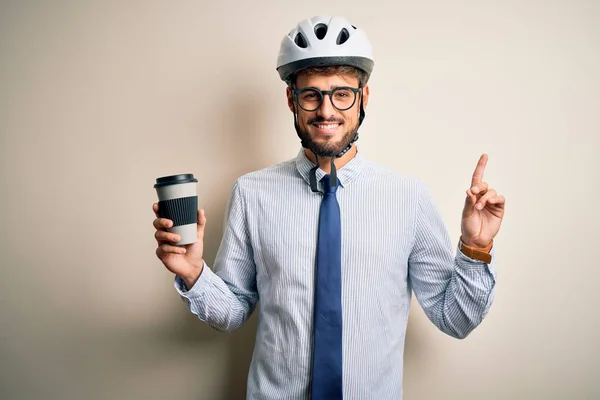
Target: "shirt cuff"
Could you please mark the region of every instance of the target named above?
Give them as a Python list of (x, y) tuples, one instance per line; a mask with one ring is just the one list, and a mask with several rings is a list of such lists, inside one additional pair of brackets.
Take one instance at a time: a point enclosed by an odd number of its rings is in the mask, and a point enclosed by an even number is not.
[(188, 290), (182, 278), (176, 275), (174, 279), (174, 286), (180, 296), (185, 297), (192, 297), (196, 296), (202, 292), (208, 286), (214, 272), (209, 268), (204, 261), (202, 272), (193, 286), (193, 287)]

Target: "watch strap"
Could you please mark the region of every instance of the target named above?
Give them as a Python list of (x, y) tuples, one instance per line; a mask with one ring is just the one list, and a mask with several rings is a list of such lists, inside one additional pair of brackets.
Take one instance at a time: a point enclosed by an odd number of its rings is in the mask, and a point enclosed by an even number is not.
[(468, 257), (486, 263), (491, 263), (492, 257), (490, 253), (491, 249), (493, 245), (493, 239), (485, 248), (471, 246), (467, 245), (463, 242), (461, 237), (460, 244), (460, 249), (463, 254)]

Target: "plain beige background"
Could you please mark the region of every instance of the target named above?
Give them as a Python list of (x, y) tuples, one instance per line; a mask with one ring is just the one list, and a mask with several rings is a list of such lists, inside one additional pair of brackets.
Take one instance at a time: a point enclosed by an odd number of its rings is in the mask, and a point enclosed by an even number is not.
[(198, 197), (208, 216), (206, 259), (212, 264), (221, 236), (223, 212), (232, 183), (239, 175), (295, 156), (299, 147), (275, 64), (280, 39), (301, 19), (323, 13), (342, 14), (366, 30), (375, 47), (376, 65), (371, 82), (371, 99), (359, 146), (369, 158), (428, 183), (454, 241), (458, 239), (461, 207), (472, 171), (482, 151), (490, 154), (485, 179), (507, 198), (507, 215), (496, 242), (499, 272), (495, 304), (485, 322), (463, 342), (439, 333), (414, 302), (408, 333), (404, 384), (406, 400), (463, 399), (594, 399), (600, 396), (599, 234), (600, 58), (600, 1), (317, 1), (36, 1), (0, 2), (0, 160), (1, 164), (0, 399), (242, 399), (254, 337), (256, 315), (241, 330), (229, 335), (216, 332), (188, 315), (172, 286), (172, 276), (154, 256), (151, 203), (155, 201), (154, 178), (171, 173), (192, 172), (199, 177)]

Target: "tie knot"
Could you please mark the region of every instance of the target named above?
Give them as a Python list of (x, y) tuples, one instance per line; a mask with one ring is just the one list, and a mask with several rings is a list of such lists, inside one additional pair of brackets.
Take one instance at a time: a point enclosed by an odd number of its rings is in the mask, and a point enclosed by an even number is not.
[(324, 186), (324, 192), (327, 193), (335, 193), (338, 187), (339, 180), (332, 186), (330, 183), (330, 176), (331, 175), (327, 174), (321, 180)]

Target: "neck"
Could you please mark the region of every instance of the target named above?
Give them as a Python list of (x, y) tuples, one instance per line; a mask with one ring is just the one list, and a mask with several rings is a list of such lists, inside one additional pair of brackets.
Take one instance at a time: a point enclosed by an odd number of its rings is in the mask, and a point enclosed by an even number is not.
[[(345, 165), (355, 157), (357, 153), (357, 149), (354, 143), (351, 148), (340, 158), (335, 158), (334, 163), (338, 171), (341, 168)], [(319, 168), (323, 170), (325, 173), (329, 174), (331, 169), (331, 157), (324, 157), (318, 156)], [(316, 165), (316, 159), (314, 154), (308, 149), (303, 149), (306, 156), (312, 163)]]

